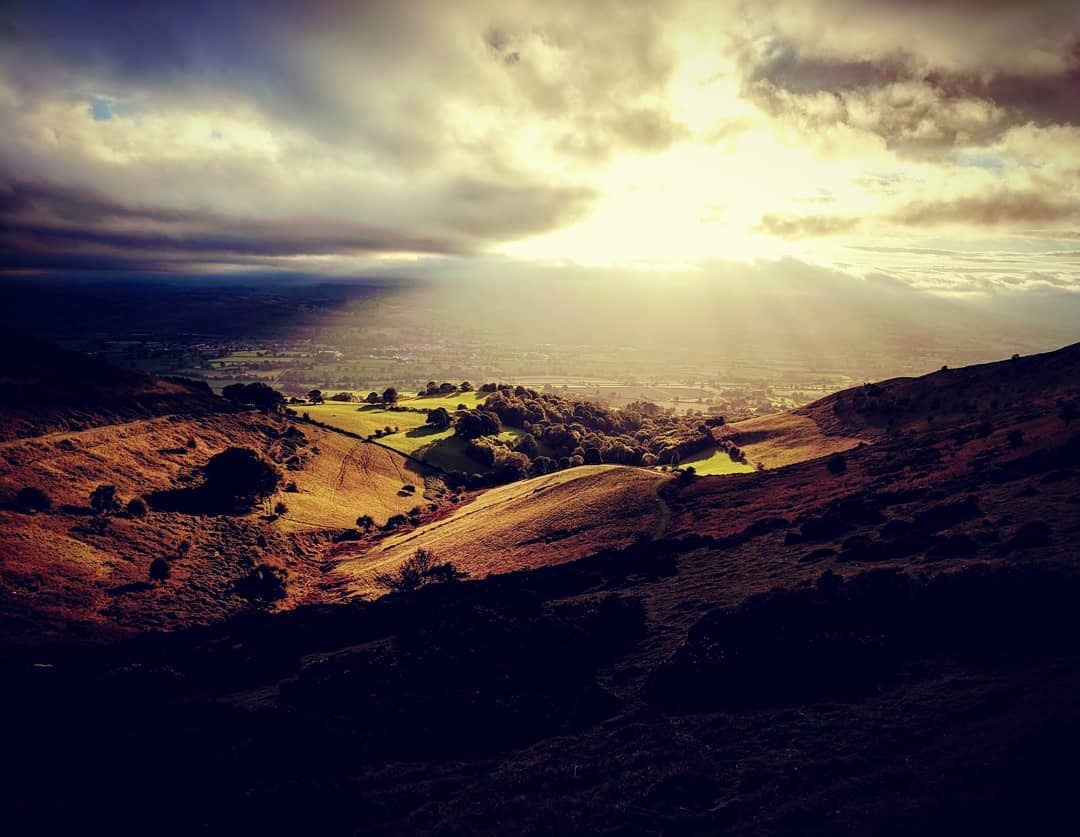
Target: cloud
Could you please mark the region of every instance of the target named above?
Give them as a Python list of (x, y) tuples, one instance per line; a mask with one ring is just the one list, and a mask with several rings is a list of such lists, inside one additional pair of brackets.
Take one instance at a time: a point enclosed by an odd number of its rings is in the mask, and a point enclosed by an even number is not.
[(765, 234), (786, 239), (844, 235), (858, 231), (866, 226), (888, 226), (908, 228), (936, 228), (951, 225), (979, 228), (1066, 224), (1080, 220), (1080, 200), (1057, 198), (1038, 193), (1001, 192), (996, 194), (960, 197), (954, 199), (910, 202), (877, 216), (855, 216), (836, 214), (810, 214), (804, 215), (764, 214), (757, 228)]
[(1013, 3), (974, 3), (961, 0), (939, 3), (800, 3), (798, 8), (783, 1), (750, 3), (750, 32), (740, 40), (739, 57), (744, 95), (772, 116), (811, 131), (839, 123), (880, 136), (891, 150), (923, 154), (940, 149), (993, 143), (1012, 126), (1077, 124), (1080, 120), (1080, 15), (1076, 5), (1057, 2)]
[(272, 265), (274, 260), (304, 256), (349, 256), (377, 253), (463, 254), (478, 249), (488, 238), (519, 235), (557, 225), (565, 213), (580, 208), (590, 195), (534, 185), (507, 185), (479, 180), (458, 180), (447, 185), (442, 205), (454, 208), (453, 217), (442, 226), (450, 231), (425, 235), (326, 216), (236, 217), (209, 210), (193, 210), (126, 204), (82, 188), (67, 188), (50, 183), (13, 181), (0, 185), (0, 239), (4, 252), (0, 265), (12, 269), (72, 269), (84, 261), (86, 269), (99, 270), (105, 264), (117, 269), (157, 269), (204, 263), (258, 265)]

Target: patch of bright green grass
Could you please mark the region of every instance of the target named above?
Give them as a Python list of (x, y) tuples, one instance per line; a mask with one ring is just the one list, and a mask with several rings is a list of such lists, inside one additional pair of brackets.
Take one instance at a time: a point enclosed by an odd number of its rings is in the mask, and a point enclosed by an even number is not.
[(467, 409), (474, 409), (480, 406), (491, 393), (478, 393), (474, 391), (463, 393), (452, 393), (448, 395), (432, 396), (417, 396), (400, 399), (399, 403), (403, 406), (418, 409), (428, 410), (443, 407), (452, 413), (459, 404), (464, 404)]
[(756, 468), (750, 464), (743, 464), (732, 460), (727, 452), (718, 448), (697, 453), (681, 460), (681, 467), (693, 466), (697, 474), (703, 476), (732, 474), (753, 472)]

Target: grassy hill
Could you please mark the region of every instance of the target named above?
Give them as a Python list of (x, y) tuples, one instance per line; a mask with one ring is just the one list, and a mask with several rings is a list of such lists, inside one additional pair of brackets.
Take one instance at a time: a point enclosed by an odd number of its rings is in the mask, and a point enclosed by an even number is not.
[(600, 549), (626, 546), (639, 538), (661, 533), (666, 521), (666, 509), (656, 490), (670, 478), (645, 469), (611, 466), (584, 466), (490, 489), (447, 516), (403, 534), (392, 535), (354, 558), (343, 552), (333, 574), (350, 592), (369, 596), (382, 592), (374, 582), (374, 575), (391, 571), (420, 548), (430, 550), (475, 577), (572, 561)]
[[(871, 406), (863, 387), (833, 396), (789, 418), (730, 427), (742, 444), (783, 455), (782, 439), (804, 440), (796, 461), (758, 472), (680, 481), (646, 469), (582, 467), (488, 491), (410, 531), (321, 551), (309, 595), (370, 590), (370, 575), (424, 544), (479, 576), (492, 569), (517, 571), (377, 599), (242, 616), (204, 628), (84, 649), (5, 632), (0, 671), (17, 723), (7, 741), (13, 830), (58, 833), (108, 822), (111, 833), (143, 833), (151, 820), (168, 833), (190, 833), (211, 822), (224, 831), (351, 833), (729, 833), (745, 835), (980, 834), (1054, 833), (1072, 816), (1080, 717), (1079, 565), (1074, 544), (1080, 536), (1080, 349), (878, 385), (893, 400)], [(190, 521), (202, 547), (227, 554), (257, 535), (289, 539), (293, 550), (327, 533), (286, 531), (258, 518)], [(108, 447), (133, 441), (75, 438), (86, 473), (121, 461), (128, 491), (157, 479), (134, 473), (158, 460), (122, 459)], [(216, 597), (207, 558), (175, 588), (163, 584), (153, 595)], [(85, 587), (58, 588), (45, 576), (4, 589), (75, 605)], [(78, 535), (71, 559), (91, 577), (100, 572), (96, 537)], [(38, 457), (53, 441), (26, 440), (14, 468), (67, 468)], [(132, 546), (147, 539), (146, 521), (117, 519), (109, 523)], [(844, 467), (828, 469), (824, 448), (862, 438), (872, 443), (842, 450)], [(49, 781), (59, 759), (78, 780), (60, 795)], [(262, 422), (237, 413), (221, 434), (243, 434)], [(349, 449), (315, 455), (340, 469)], [(174, 443), (165, 423), (144, 433)], [(177, 608), (179, 600), (160, 598), (155, 608)], [(309, 445), (332, 446), (313, 429)], [(921, 410), (939, 396), (932, 422)], [(938, 377), (957, 375), (961, 394)]]

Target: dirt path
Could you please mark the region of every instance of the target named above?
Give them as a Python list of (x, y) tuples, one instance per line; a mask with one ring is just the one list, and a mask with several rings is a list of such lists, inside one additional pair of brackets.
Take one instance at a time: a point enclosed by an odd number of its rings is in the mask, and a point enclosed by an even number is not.
[(659, 491), (661, 487), (666, 481), (666, 479), (658, 479), (653, 489), (653, 496), (657, 506), (656, 512), (657, 518), (651, 536), (652, 540), (658, 540), (663, 537), (671, 518), (671, 513), (670, 508), (665, 500), (660, 496)]

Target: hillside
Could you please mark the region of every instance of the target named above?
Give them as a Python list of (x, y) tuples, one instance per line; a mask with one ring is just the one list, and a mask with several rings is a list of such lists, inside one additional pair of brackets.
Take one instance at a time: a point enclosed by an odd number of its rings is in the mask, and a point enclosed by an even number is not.
[(0, 329), (0, 442), (60, 430), (79, 430), (175, 412), (204, 415), (223, 410), (224, 405), (205, 388), (194, 382), (164, 380), (133, 371), (119, 369), (92, 357), (69, 351), (9, 329)]
[[(361, 589), (381, 549), (389, 562), (422, 543), (477, 569), (547, 565), (378, 599), (235, 618), (204, 629), (111, 644), (90, 654), (61, 643), (4, 646), (0, 670), (20, 721), (8, 745), (20, 773), (7, 784), (15, 830), (56, 831), (108, 822), (113, 833), (142, 833), (151, 819), (166, 833), (189, 833), (213, 821), (213, 832), (415, 834), (571, 833), (801, 835), (1050, 833), (1071, 813), (1080, 717), (1075, 697), (1080, 686), (1080, 571), (1074, 546), (1080, 534), (1080, 345), (1052, 354), (878, 385), (900, 404), (947, 392), (937, 375), (957, 376), (976, 406), (894, 421), (850, 390), (808, 408), (826, 440), (801, 421), (760, 422), (763, 445), (793, 432), (817, 451), (832, 438), (866, 438), (830, 470), (831, 454), (759, 472), (679, 481), (640, 468), (581, 468), (491, 490), (411, 531), (332, 547), (325, 575)], [(82, 780), (61, 798), (50, 790), (57, 757)], [(559, 551), (577, 535), (534, 546), (525, 542), (575, 528), (592, 526), (568, 554)], [(126, 788), (122, 811), (114, 805), (116, 787)], [(639, 541), (625, 530), (658, 536)]]
[[(233, 409), (210, 394), (112, 368), (72, 353), (48, 349), (36, 355), (43, 362), (73, 365), (81, 376), (76, 390), (54, 389), (34, 397), (43, 412), (35, 418), (26, 402), (6, 403), (0, 410), (0, 425), (19, 437), (0, 442), (0, 585), (6, 592), (0, 614), (6, 636), (32, 638), (56, 632), (89, 636), (211, 622), (252, 607), (237, 591), (237, 582), (262, 563), (288, 572), (287, 596), (274, 607), (287, 608), (320, 596), (324, 550), (340, 530), (353, 528), (358, 515), (369, 514), (378, 525), (423, 503), (428, 471), (394, 452), (306, 424), (301, 431), (284, 418)], [(272, 503), (285, 502), (288, 511), (269, 520), (261, 506), (241, 515), (186, 513), (155, 505), (155, 498), (197, 483), (203, 466), (217, 453), (234, 446), (250, 448), (277, 466), (283, 477)], [(95, 516), (89, 507), (90, 493), (101, 484), (114, 485), (122, 503), (140, 497), (149, 503), (148, 514)], [(49, 498), (50, 508), (34, 512), (19, 507), (15, 497), (24, 489), (39, 489)], [(168, 561), (171, 575), (165, 584), (149, 583), (149, 566), (160, 557)], [(65, 375), (44, 376), (42, 388), (52, 387)], [(103, 392), (103, 409), (85, 400)], [(18, 373), (25, 388), (30, 367)], [(406, 484), (417, 486), (417, 495), (402, 490)], [(114, 418), (149, 415), (117, 422)]]
[(490, 489), (452, 514), (403, 534), (392, 535), (354, 557), (347, 546), (335, 554), (334, 579), (353, 594), (371, 595), (381, 593), (372, 577), (392, 570), (419, 549), (431, 550), (476, 578), (572, 561), (603, 548), (616, 548), (662, 533), (667, 517), (667, 508), (656, 492), (670, 477), (643, 469), (601, 465), (580, 467)]

